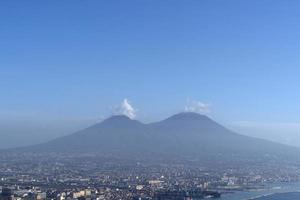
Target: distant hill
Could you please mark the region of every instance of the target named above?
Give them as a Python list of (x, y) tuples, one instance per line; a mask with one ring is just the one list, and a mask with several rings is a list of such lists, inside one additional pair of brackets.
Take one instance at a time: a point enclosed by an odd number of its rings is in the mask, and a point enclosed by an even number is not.
[(230, 161), (233, 160), (260, 160), (275, 159), (279, 160), (286, 159), (296, 159), (300, 158), (300, 149), (272, 142), (241, 135), (231, 131), (206, 116), (190, 112), (186, 112), (177, 114), (166, 119), (155, 123), (145, 124), (121, 115), (111, 117), (99, 123), (70, 135), (64, 136), (43, 144), (22, 148), (23, 151), (46, 152), (83, 153), (94, 153), (127, 158), (140, 157), (154, 157), (165, 156), (171, 158), (184, 158), (204, 160), (221, 159)]

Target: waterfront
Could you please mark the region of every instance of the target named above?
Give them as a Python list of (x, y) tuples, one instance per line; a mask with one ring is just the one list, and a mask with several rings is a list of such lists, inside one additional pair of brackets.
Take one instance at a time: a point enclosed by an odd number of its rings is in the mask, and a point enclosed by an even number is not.
[(296, 196), (297, 194), (298, 198), (296, 199), (299, 199), (300, 193), (296, 193), (300, 190), (300, 182), (294, 182), (290, 183), (279, 183), (267, 184), (264, 189), (248, 191), (239, 191), (231, 193), (223, 194), (221, 197), (222, 200), (247, 200), (251, 199), (260, 200), (270, 200), (268, 199), (276, 200), (279, 193), (280, 200), (283, 198), (286, 198), (290, 200), (293, 200), (293, 198), (289, 198), (290, 195)]
[(296, 200), (300, 199), (300, 193), (298, 192), (292, 192), (288, 193), (282, 193), (270, 195), (254, 199), (257, 200)]

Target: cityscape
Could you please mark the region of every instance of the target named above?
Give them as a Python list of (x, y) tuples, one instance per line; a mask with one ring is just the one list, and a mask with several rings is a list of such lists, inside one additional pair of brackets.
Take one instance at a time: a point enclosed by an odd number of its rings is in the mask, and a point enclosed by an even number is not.
[(211, 166), (201, 166), (201, 163), (193, 163), (192, 161), (180, 162), (171, 165), (167, 163), (151, 164), (144, 161), (134, 161), (130, 162), (122, 160), (110, 160), (106, 158), (91, 155), (77, 156), (50, 154), (46, 156), (39, 154), (11, 154), (6, 156), (1, 155), (0, 174), (0, 182), (2, 191), (1, 195), (1, 199), (19, 200), (24, 199), (57, 199), (61, 200), (68, 199), (123, 199), (127, 200), (132, 199), (189, 199), (218, 198), (222, 195), (228, 193), (234, 193), (235, 191), (256, 190), (263, 188), (266, 184), (274, 182), (291, 182), (300, 180), (300, 166), (287, 167), (283, 167), (276, 164), (270, 164), (262, 169), (260, 164), (248, 166), (238, 167), (223, 165), (219, 167)]
[(300, 66), (300, 1), (266, 0), (125, 0), (9, 0), (0, 2), (0, 200), (237, 200), (300, 200)]

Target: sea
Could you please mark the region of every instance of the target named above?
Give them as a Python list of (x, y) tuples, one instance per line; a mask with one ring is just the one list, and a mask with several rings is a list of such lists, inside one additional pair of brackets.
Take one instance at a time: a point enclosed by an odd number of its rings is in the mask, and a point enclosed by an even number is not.
[(254, 200), (299, 200), (300, 198), (300, 192), (292, 192), (288, 193), (282, 193), (270, 195), (257, 198)]
[(246, 191), (237, 191), (230, 193), (222, 194), (220, 200), (300, 200), (300, 182), (293, 182), (289, 183), (278, 183), (266, 184), (264, 188), (263, 189)]

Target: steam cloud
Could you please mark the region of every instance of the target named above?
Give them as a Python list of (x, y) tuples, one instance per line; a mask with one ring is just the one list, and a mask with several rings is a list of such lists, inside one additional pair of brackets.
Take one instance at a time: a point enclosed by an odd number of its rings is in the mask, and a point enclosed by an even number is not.
[(190, 100), (188, 98), (187, 103), (185, 107), (185, 111), (188, 112), (194, 112), (202, 114), (207, 114), (211, 113), (210, 104), (207, 104), (200, 101)]
[(136, 115), (137, 110), (132, 106), (128, 100), (128, 99), (125, 98), (120, 105), (115, 107), (113, 110), (113, 114), (120, 115), (125, 115), (131, 119), (133, 119), (137, 116)]

